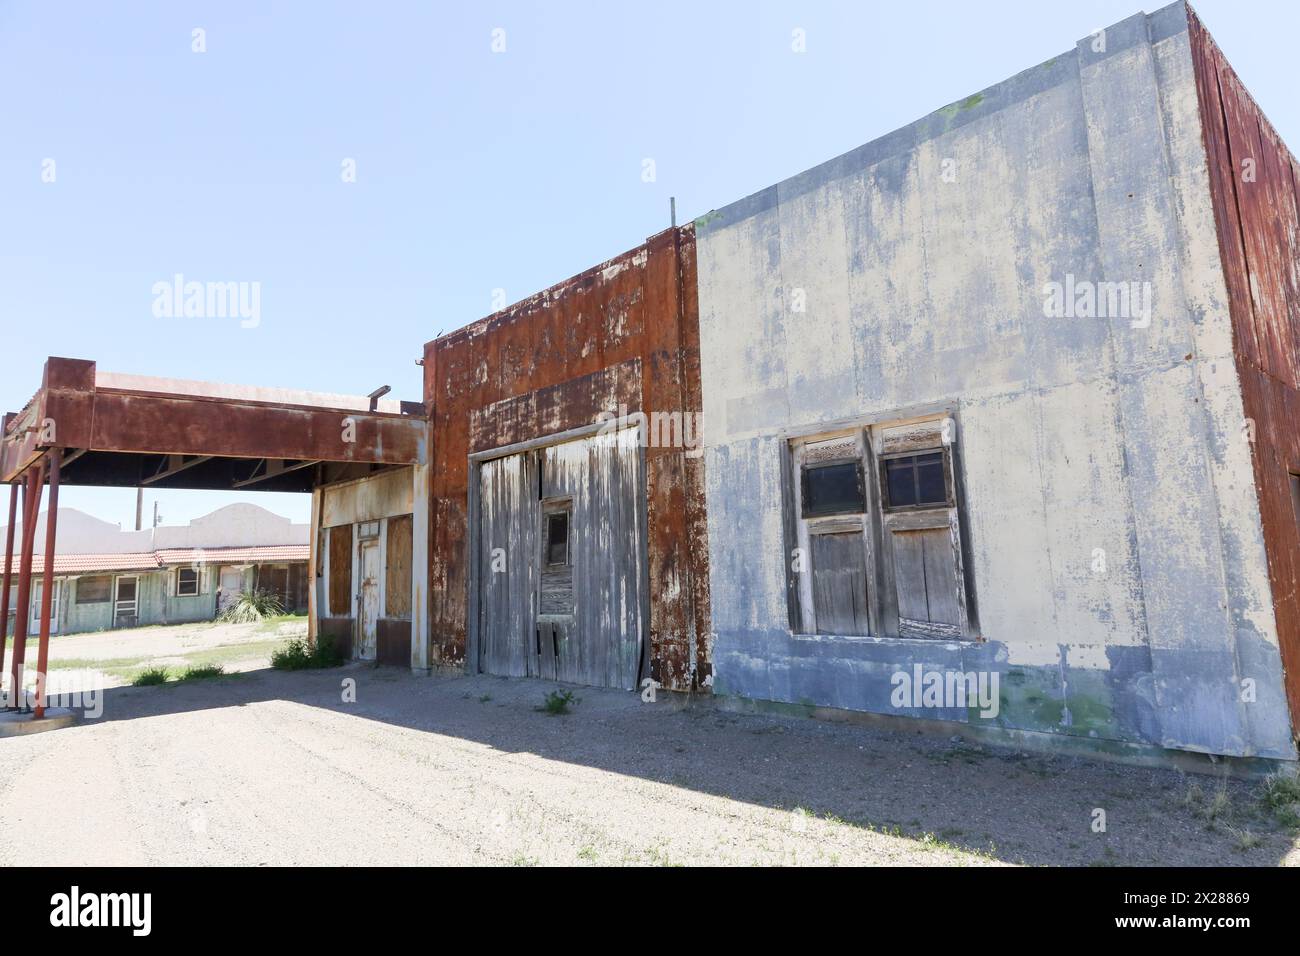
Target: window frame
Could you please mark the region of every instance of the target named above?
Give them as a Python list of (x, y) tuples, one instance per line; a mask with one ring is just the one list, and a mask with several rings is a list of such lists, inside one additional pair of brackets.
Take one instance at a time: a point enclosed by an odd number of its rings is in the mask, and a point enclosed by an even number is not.
[[(88, 605), (109, 604), (113, 603), (114, 583), (114, 576), (110, 574), (96, 574), (78, 576), (74, 593), (73, 605)], [(89, 579), (101, 579), (107, 580), (107, 590), (104, 598), (96, 600), (82, 600), (83, 582)]]
[[(180, 597), (186, 597), (201, 596), (202, 592), (202, 570), (197, 568), (185, 566), (178, 566), (175, 570), (175, 596)], [(194, 575), (194, 590), (189, 592), (182, 590), (182, 573), (188, 571)]]
[[(956, 507), (956, 500), (953, 491), (953, 479), (949, 447), (910, 450), (879, 455), (879, 472), (880, 506), (885, 513), (895, 513), (950, 509)], [(913, 504), (894, 504), (889, 498), (889, 462), (909, 458), (916, 458), (930, 454), (939, 454), (944, 483), (945, 494), (943, 502), (926, 501)], [(920, 491), (919, 466), (913, 465), (913, 479), (918, 498)]]
[[(800, 516), (806, 519), (863, 514), (867, 512), (869, 504), (865, 478), (865, 471), (861, 457), (835, 459), (800, 465)], [(819, 511), (809, 511), (811, 486), (809, 476), (811, 472), (844, 465), (855, 465), (855, 476), (858, 494), (861, 499), (861, 507)]]
[[(571, 540), (571, 505), (566, 501), (563, 505), (552, 507), (544, 507), (542, 513), (543, 524), (542, 557), (542, 569), (572, 567)], [(554, 519), (564, 517), (564, 557), (562, 561), (551, 561), (551, 525)]]
[[(786, 432), (783, 437), (784, 462), (781, 475), (786, 552), (786, 575), (790, 630), (793, 637), (850, 640), (955, 640), (965, 643), (982, 641), (975, 614), (967, 518), (960, 473), (960, 452), (956, 435), (957, 413), (953, 407), (934, 407), (905, 416), (886, 415), (826, 431)], [(814, 597), (813, 536), (861, 530), (866, 559), (866, 599), (870, 622), (866, 634), (832, 633), (818, 625), (814, 600), (825, 601), (827, 592), (822, 590)], [(931, 618), (921, 622), (901, 617), (896, 562), (904, 559), (902, 553), (895, 555), (896, 534), (947, 529), (953, 545), (952, 561), (940, 560), (954, 576), (952, 590), (937, 604), (929, 601)], [(856, 440), (860, 458), (829, 458), (819, 465), (859, 460), (864, 485), (864, 512), (805, 514), (804, 450), (807, 446), (849, 437)], [(887, 461), (939, 453), (944, 482), (945, 501), (888, 507)], [(834, 622), (842, 625), (846, 618), (841, 593), (828, 610)], [(939, 622), (952, 619), (954, 606), (959, 623), (952, 625)], [(796, 567), (795, 553), (803, 554), (802, 564)], [(863, 615), (859, 609), (853, 619), (860, 623)]]

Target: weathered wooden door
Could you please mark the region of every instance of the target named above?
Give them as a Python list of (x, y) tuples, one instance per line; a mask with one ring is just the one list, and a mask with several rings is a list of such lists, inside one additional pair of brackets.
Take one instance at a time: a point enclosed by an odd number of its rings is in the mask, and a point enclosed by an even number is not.
[(360, 541), (360, 567), (361, 587), (358, 597), (359, 621), (359, 643), (357, 657), (361, 660), (375, 660), (377, 651), (377, 624), (379, 616), (379, 583), (380, 567), (378, 538)]
[[(43, 586), (43, 579), (34, 579), (32, 583), (33, 587), (32, 606), (32, 615), (29, 630), (29, 634), (39, 634), (40, 628), (40, 614)], [(52, 593), (50, 627), (50, 634), (58, 633), (59, 610), (61, 591), (61, 582), (56, 578)]]
[(481, 670), (508, 676), (536, 676), (574, 683), (631, 689), (636, 686), (645, 635), (643, 583), (645, 523), (641, 449), (637, 429), (625, 429), (484, 462), (480, 467), (478, 550), (479, 611), (477, 632)]
[(218, 607), (218, 612), (224, 611), (228, 606), (238, 600), (244, 589), (244, 570), (240, 567), (222, 567), (219, 574), (220, 588)]
[(138, 622), (138, 578), (134, 576), (118, 576), (115, 581), (114, 614), (114, 627), (134, 627)]

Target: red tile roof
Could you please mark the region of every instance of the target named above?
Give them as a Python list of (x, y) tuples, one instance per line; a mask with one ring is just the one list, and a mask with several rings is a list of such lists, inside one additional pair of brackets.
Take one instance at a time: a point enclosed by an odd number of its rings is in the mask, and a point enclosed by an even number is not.
[[(137, 553), (109, 554), (86, 554), (54, 555), (54, 569), (56, 574), (66, 574), (99, 571), (118, 571), (155, 570), (160, 566), (154, 552)], [(43, 555), (35, 555), (33, 562), (34, 574), (39, 575), (43, 568)], [(17, 557), (15, 557), (15, 569), (17, 565)]]
[[(308, 560), (308, 545), (236, 547), (201, 549), (167, 549), (154, 552), (143, 552), (108, 554), (55, 554), (54, 569), (57, 575), (115, 571), (139, 571), (156, 570), (165, 566), (204, 564), (278, 563)], [(43, 570), (43, 555), (36, 554), (33, 560), (33, 571), (38, 577)], [(16, 575), (19, 557), (14, 555), (13, 570)]]
[(309, 545), (296, 545), (181, 549), (165, 549), (156, 552), (161, 564), (167, 565), (256, 563), (277, 563), (309, 560)]

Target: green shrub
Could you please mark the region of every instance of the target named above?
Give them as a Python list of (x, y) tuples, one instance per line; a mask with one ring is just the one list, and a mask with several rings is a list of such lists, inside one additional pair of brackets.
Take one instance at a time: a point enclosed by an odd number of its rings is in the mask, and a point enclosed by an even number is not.
[(163, 684), (169, 679), (169, 675), (168, 670), (164, 667), (154, 666), (141, 671), (132, 682), (133, 686), (151, 686)]
[(251, 623), (260, 622), (268, 618), (283, 615), (284, 609), (279, 597), (275, 592), (263, 589), (243, 592), (222, 611), (217, 620), (227, 623)]
[(207, 679), (224, 676), (224, 667), (220, 664), (212, 663), (192, 666), (182, 673), (178, 679), (183, 681), (188, 680), (194, 680)]
[(273, 668), (284, 670), (317, 669), (337, 666), (343, 663), (332, 641), (318, 639), (314, 642), (310, 642), (304, 638), (294, 638), (272, 653), (271, 664)]
[(571, 705), (579, 702), (572, 691), (552, 691), (546, 695), (543, 705), (540, 709), (551, 715), (560, 715), (568, 713)]

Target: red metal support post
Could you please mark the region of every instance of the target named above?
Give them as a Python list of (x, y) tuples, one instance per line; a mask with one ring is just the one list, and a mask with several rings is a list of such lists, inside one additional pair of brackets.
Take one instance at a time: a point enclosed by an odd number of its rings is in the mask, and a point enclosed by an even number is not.
[(43, 553), (44, 560), (40, 615), (40, 624), (36, 682), (36, 701), (33, 719), (42, 719), (45, 713), (47, 682), (48, 648), (50, 632), (52, 600), (54, 588), (54, 562), (55, 558), (58, 498), (62, 448), (54, 447), (47, 452), (49, 459), (49, 493), (47, 509), (47, 521)]
[(4, 556), (3, 589), (0, 593), (0, 678), (3, 674), (3, 664), (8, 635), (8, 613), (10, 609), (10, 592), (12, 581), (12, 561), (19, 492), (19, 487), (16, 483), (10, 485), (10, 497)]
[(43, 488), (43, 462), (27, 472), (24, 499), (23, 533), (15, 616), (14, 650), (12, 657), (12, 708), (21, 710), (25, 705), (25, 693), (23, 689), (23, 675), (26, 645), (30, 619), (31, 576), (36, 522)]

